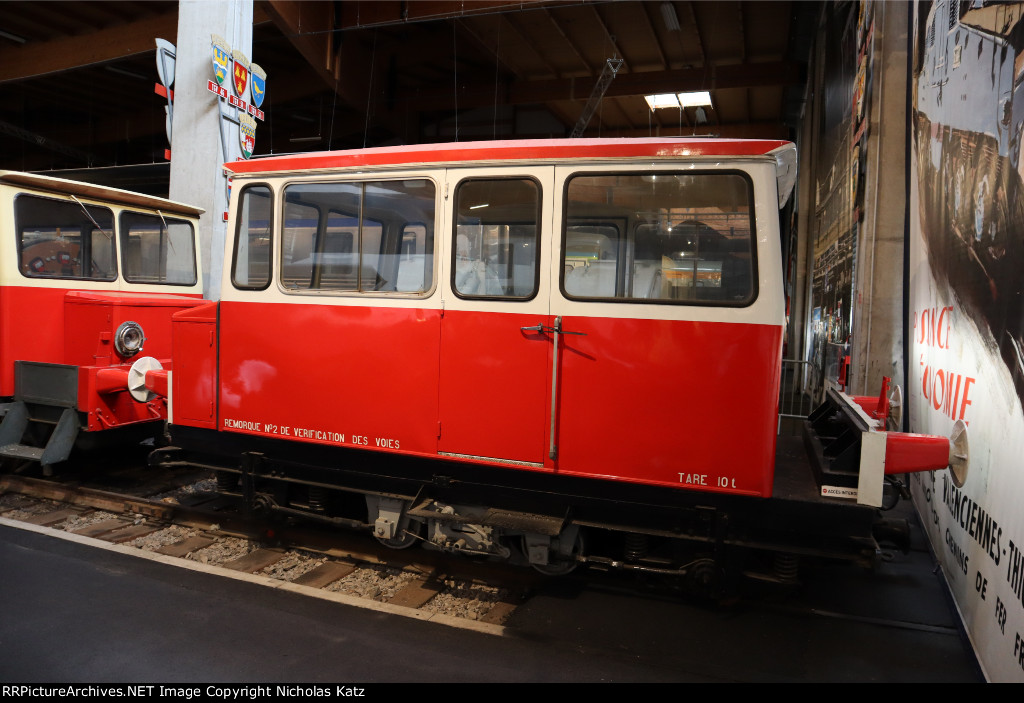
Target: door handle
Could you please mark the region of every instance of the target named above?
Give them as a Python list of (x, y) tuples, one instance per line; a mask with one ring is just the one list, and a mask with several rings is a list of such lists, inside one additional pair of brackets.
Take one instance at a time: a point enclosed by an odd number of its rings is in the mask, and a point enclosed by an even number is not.
[(524, 326), (520, 328), (523, 331), (533, 331), (545, 333), (566, 334), (571, 334), (575, 335), (586, 336), (586, 333), (580, 332), (562, 330), (561, 323), (561, 317), (557, 317), (556, 320), (555, 326), (551, 327), (542, 324), (538, 324), (534, 326)]

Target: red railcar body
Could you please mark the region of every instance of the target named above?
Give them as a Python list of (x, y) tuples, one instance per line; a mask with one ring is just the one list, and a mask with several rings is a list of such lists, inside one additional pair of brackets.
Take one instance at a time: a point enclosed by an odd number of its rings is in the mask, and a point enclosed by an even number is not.
[(233, 191), (220, 301), (175, 314), (170, 434), (175, 449), (158, 458), (218, 467), (221, 488), (268, 510), (366, 529), (391, 547), (414, 545), (526, 562), (555, 574), (583, 561), (686, 574), (704, 583), (714, 569), (702, 556), (728, 545), (763, 551), (863, 556), (879, 520), (875, 508), (825, 496), (805, 450), (776, 445), (784, 319), (779, 210), (795, 179), (795, 149), (787, 142), (689, 139), (502, 141), (411, 146), (269, 158), (231, 164)]
[(66, 458), (74, 444), (96, 443), (104, 434), (160, 435), (166, 415), (166, 399), (145, 394), (142, 404), (132, 397), (125, 382), (132, 364), (144, 353), (169, 368), (171, 361), (171, 315), (203, 302), (195, 240), (198, 209), (168, 200), (94, 185), (16, 172), (0, 172), (0, 230), (8, 243), (0, 259), (0, 397), (4, 421), (0, 425), (0, 458), (42, 461), (47, 467)]

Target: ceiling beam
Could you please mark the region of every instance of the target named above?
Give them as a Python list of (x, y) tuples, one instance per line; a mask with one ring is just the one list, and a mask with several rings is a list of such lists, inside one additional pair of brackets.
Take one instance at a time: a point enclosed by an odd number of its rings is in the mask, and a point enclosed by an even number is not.
[(43, 42), (0, 48), (0, 83), (25, 79), (70, 70), (156, 50), (154, 39), (158, 37), (177, 39), (177, 11), (86, 34)]
[(742, 1), (735, 4), (736, 18), (735, 22), (736, 32), (739, 34), (738, 41), (740, 48), (740, 57), (741, 62), (745, 62), (748, 56), (747, 45), (748, 44), (745, 29), (745, 21)]
[(462, 21), (459, 26), (460, 30), (471, 38), (481, 53), (494, 56), (496, 64), (496, 72), (502, 69), (508, 74), (516, 74), (515, 68), (508, 61), (509, 51), (505, 51), (504, 57), (502, 56), (501, 31), (501, 24), (502, 20), (500, 15), (494, 15), (495, 30), (492, 35), (485, 36), (483, 32), (484, 28), (480, 22)]
[(575, 56), (584, 70), (589, 74), (593, 71), (591, 67), (558, 21), (549, 10), (545, 9), (541, 11), (562, 38), (566, 45)]
[[(776, 122), (753, 122), (744, 124), (683, 126), (681, 132), (678, 124), (664, 125), (655, 125), (653, 129), (644, 128), (626, 129), (615, 129), (601, 128), (601, 137), (621, 138), (671, 136), (698, 136), (705, 137), (769, 139), (790, 139), (788, 127)], [(596, 136), (597, 128), (592, 128), (585, 131), (584, 137)]]
[(292, 2), (284, 0), (268, 0), (263, 3), (263, 7), (279, 30), (305, 59), (319, 77), (330, 87), (335, 89), (345, 98), (354, 97), (345, 95), (346, 89), (339, 82), (340, 67), (333, 40), (334, 24), (332, 3), (304, 0)]
[(621, 58), (624, 62), (620, 70), (625, 73), (629, 73), (633, 70), (628, 59), (617, 44), (615, 38), (609, 29), (607, 24), (595, 5), (590, 5), (592, 12), (595, 19), (600, 26), (604, 35), (604, 42), (611, 46), (615, 57)]
[[(640, 96), (654, 93), (737, 88), (794, 84), (801, 82), (802, 72), (801, 66), (795, 62), (762, 62), (698, 68), (623, 74), (618, 75), (606, 92), (606, 97)], [(509, 101), (529, 102), (567, 99), (570, 82), (565, 80), (513, 84)]]
[(529, 39), (521, 28), (517, 26), (517, 22), (513, 21), (513, 14), (504, 14), (499, 16), (511, 30), (513, 34), (519, 41), (521, 46), (525, 46), (529, 48), (536, 58), (546, 69), (552, 76), (560, 77), (562, 74), (553, 66), (549, 63), (542, 52), (537, 49), (534, 42)]
[[(802, 80), (802, 68), (798, 62), (773, 62), (751, 63), (692, 69), (678, 69), (637, 73), (620, 73), (607, 89), (605, 97), (639, 96), (658, 93), (757, 87), (797, 84)], [(588, 99), (593, 87), (592, 82), (569, 79), (550, 79), (552, 80), (512, 81), (497, 100), (502, 104), (526, 104)], [(407, 99), (417, 110), (426, 111), (450, 108), (453, 96), (449, 87), (443, 90), (411, 91)], [(460, 109), (490, 105), (494, 103), (494, 84), (466, 84), (458, 99)]]
[(382, 70), (377, 52), (375, 30), (373, 40), (374, 46), (370, 49), (357, 43), (354, 35), (341, 32), (335, 28), (334, 3), (311, 0), (266, 0), (263, 5), (273, 22), (305, 59), (313, 70), (346, 105), (362, 112), (372, 111), (374, 119), (397, 132), (401, 130), (400, 116), (371, 99), (372, 82), (378, 80), (376, 74)]
[[(637, 127), (629, 114), (623, 107), (620, 99), (614, 99), (603, 100), (593, 117), (599, 121), (598, 129), (603, 134), (603, 130), (608, 129), (610, 125), (616, 125), (620, 128), (627, 129), (633, 129)], [(607, 118), (603, 115), (607, 114), (616, 113), (615, 119)]]
[(565, 0), (475, 0), (468, 2), (461, 0), (417, 0), (413, 3), (406, 0), (350, 0), (340, 3), (339, 29), (346, 30), (467, 17), (478, 15), (524, 11), (547, 5), (556, 6), (563, 4)]
[[(692, 0), (686, 3), (686, 21), (684, 25), (687, 30), (692, 30), (692, 43), (696, 48), (699, 55), (699, 62), (702, 64), (708, 60), (704, 50), (700, 29), (693, 6)], [(682, 41), (682, 32), (679, 39)]]
[(650, 4), (644, 3), (642, 13), (637, 13), (644, 18), (644, 27), (651, 39), (651, 44), (657, 51), (662, 68), (666, 69), (669, 68), (669, 62), (661, 42), (657, 34), (649, 13), (653, 11)]

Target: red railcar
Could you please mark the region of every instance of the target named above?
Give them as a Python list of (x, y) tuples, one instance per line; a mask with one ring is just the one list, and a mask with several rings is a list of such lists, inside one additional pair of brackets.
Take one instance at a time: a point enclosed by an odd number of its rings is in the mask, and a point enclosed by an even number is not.
[[(579, 140), (423, 145), (266, 158), (231, 164), (233, 192), (220, 300), (175, 315), (170, 450), (157, 458), (217, 467), (222, 488), (270, 511), (365, 529), (390, 546), (423, 546), (521, 561), (555, 574), (583, 562), (686, 574), (702, 584), (718, 572), (715, 557), (728, 548), (851, 556), (872, 553), (879, 521), (876, 508), (822, 494), (822, 455), (817, 475), (804, 447), (776, 447), (780, 368), (785, 317), (778, 213), (795, 180), (795, 149), (787, 142), (698, 139)], [(943, 457), (926, 468), (945, 467), (948, 441), (936, 438)], [(864, 432), (877, 432), (878, 423), (861, 411)]]
[[(46, 468), (67, 458), (74, 445), (95, 445), (101, 440), (131, 441), (162, 435), (166, 413), (166, 399), (154, 396), (143, 387), (145, 371), (171, 363), (171, 314), (201, 304), (200, 264), (195, 245), (199, 209), (160, 198), (88, 184), (18, 172), (0, 171), (0, 228), (5, 246), (0, 255), (0, 400), (0, 456), (8, 462), (39, 461)], [(135, 364), (134, 393), (125, 387)]]

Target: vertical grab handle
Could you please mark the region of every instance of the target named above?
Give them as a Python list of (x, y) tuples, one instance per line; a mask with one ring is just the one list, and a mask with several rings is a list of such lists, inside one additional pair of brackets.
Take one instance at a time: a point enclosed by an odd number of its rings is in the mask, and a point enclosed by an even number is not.
[(558, 393), (559, 363), (559, 353), (560, 339), (562, 335), (570, 334), (583, 336), (587, 333), (566, 331), (562, 327), (562, 316), (557, 316), (552, 332), (554, 333), (552, 367), (552, 380), (551, 393), (549, 457), (555, 461), (558, 456), (558, 448), (556, 440), (556, 416)]
[(558, 385), (559, 353), (559, 344), (561, 333), (561, 323), (562, 319), (560, 315), (555, 320), (554, 330), (552, 366), (551, 398), (550, 417), (549, 440), (549, 458), (553, 460), (557, 460), (558, 449), (556, 441), (556, 416)]

